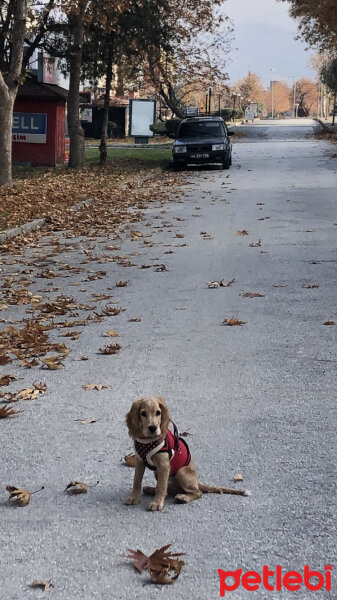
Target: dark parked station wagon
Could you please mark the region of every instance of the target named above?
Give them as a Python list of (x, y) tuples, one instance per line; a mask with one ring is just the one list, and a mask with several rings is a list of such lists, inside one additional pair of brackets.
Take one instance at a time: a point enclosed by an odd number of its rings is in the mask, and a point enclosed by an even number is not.
[(179, 169), (186, 168), (188, 164), (196, 164), (221, 163), (224, 169), (228, 169), (232, 163), (232, 147), (230, 136), (235, 133), (228, 130), (226, 123), (221, 117), (195, 117), (182, 120), (179, 126), (172, 149), (174, 169)]

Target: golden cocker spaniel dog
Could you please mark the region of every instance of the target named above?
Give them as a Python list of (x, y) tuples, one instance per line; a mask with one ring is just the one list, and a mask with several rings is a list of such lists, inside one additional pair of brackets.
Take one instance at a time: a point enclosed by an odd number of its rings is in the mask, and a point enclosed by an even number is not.
[(177, 502), (186, 503), (201, 497), (203, 493), (234, 494), (244, 496), (249, 494), (243, 490), (208, 486), (199, 483), (197, 470), (191, 457), (187, 443), (183, 439), (179, 438), (177, 429), (173, 423), (174, 433), (169, 430), (170, 417), (166, 402), (160, 397), (146, 397), (133, 402), (130, 410), (125, 417), (130, 436), (135, 442), (136, 463), (134, 481), (132, 492), (125, 502), (128, 505), (139, 504), (141, 495), (141, 485), (146, 466), (154, 471), (157, 482), (156, 487), (143, 487), (143, 493), (155, 496), (148, 506), (149, 511), (158, 511), (163, 509), (166, 494), (174, 494)]

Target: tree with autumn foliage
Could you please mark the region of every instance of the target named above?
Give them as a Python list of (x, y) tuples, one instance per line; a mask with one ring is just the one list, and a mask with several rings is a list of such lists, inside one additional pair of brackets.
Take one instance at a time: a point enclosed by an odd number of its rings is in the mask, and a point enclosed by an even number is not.
[(264, 99), (265, 93), (264, 87), (260, 78), (257, 74), (251, 71), (248, 71), (248, 74), (244, 77), (235, 82), (233, 89), (238, 93), (242, 95), (243, 99), (243, 106), (248, 105), (249, 101), (256, 103), (264, 103)]
[(290, 15), (299, 21), (299, 34), (310, 46), (314, 46), (322, 50), (327, 50), (336, 51), (337, 47), (337, 13), (336, 0), (290, 0)]
[(302, 78), (296, 82), (295, 86), (290, 93), (290, 98), (293, 98), (295, 90), (295, 102), (298, 106), (297, 113), (298, 116), (308, 116), (317, 112), (318, 100), (318, 87), (316, 83), (310, 79)]
[(1, 124), (0, 131), (0, 185), (10, 186), (12, 182), (12, 135), (13, 109), (18, 89), (30, 59), (43, 38), (46, 25), (50, 12), (54, 6), (54, 0), (50, 0), (44, 5), (35, 5), (29, 0), (9, 0), (0, 3), (0, 120)]
[(290, 89), (288, 85), (283, 81), (273, 81), (272, 84), (272, 89), (270, 88), (265, 94), (265, 105), (267, 110), (269, 114), (274, 110), (274, 115), (279, 115), (287, 112), (293, 109), (293, 105), (290, 96)]

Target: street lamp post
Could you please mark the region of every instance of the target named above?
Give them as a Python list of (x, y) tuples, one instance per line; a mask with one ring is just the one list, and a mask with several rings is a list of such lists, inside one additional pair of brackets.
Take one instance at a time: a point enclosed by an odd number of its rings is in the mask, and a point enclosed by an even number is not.
[[(274, 119), (274, 92), (273, 79), (271, 79), (271, 87), (272, 105), (272, 119)], [(275, 68), (270, 68), (271, 74), (274, 72), (275, 72)]]
[(233, 105), (232, 118), (233, 123), (235, 119), (235, 106), (237, 94), (234, 92), (232, 93), (233, 101)]

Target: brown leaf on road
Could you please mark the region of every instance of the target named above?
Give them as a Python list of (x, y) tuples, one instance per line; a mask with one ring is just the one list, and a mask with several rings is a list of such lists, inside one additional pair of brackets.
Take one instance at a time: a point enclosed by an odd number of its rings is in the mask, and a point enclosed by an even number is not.
[(140, 550), (136, 550), (128, 549), (129, 553), (125, 558), (131, 559), (134, 566), (141, 574), (144, 569), (147, 569), (153, 581), (162, 584), (172, 584), (178, 577), (185, 562), (176, 558), (182, 556), (186, 553), (175, 553), (167, 551), (171, 544), (169, 544), (157, 550), (148, 557)]
[(257, 242), (253, 242), (249, 244), (249, 247), (260, 247), (261, 245), (261, 240), (260, 238)]
[(234, 479), (235, 482), (242, 481), (243, 481), (243, 475), (239, 473), (240, 474), (235, 474)]
[(109, 330), (101, 335), (104, 337), (119, 337), (119, 333), (117, 331), (113, 330)]
[(154, 271), (157, 272), (163, 272), (168, 270), (166, 266), (164, 265), (166, 264), (162, 264), (157, 266), (155, 264), (154, 267)]
[(98, 384), (87, 383), (87, 384), (82, 385), (82, 388), (89, 391), (94, 390), (100, 391), (103, 389), (107, 389), (112, 387), (110, 385)]
[(7, 354), (3, 354), (1, 355), (0, 356), (0, 366), (3, 366), (12, 362), (12, 360)]
[(152, 267), (152, 265), (148, 265), (144, 264), (139, 268), (144, 269), (148, 269)]
[(92, 417), (87, 417), (89, 418), (81, 419), (75, 419), (74, 421), (79, 423), (83, 425), (95, 423), (97, 422), (97, 419), (96, 419)]
[(10, 405), (6, 404), (4, 406), (0, 408), (0, 419), (6, 418), (11, 416), (15, 414), (23, 412), (23, 410), (17, 410), (13, 409)]
[(121, 310), (122, 309), (110, 306), (106, 306), (101, 309), (101, 315), (99, 316), (116, 316), (120, 314)]
[(127, 320), (130, 322), (141, 322), (141, 317), (134, 317)]
[(46, 367), (50, 370), (56, 370), (60, 369), (65, 366), (64, 365), (61, 360), (59, 356), (52, 356), (42, 360), (42, 361)]
[(283, 288), (287, 287), (287, 284), (280, 283), (278, 284), (273, 284), (273, 287), (278, 288)]
[(44, 486), (37, 490), (33, 492), (29, 492), (29, 491), (23, 488), (18, 488), (14, 486), (7, 485), (6, 488), (10, 495), (8, 500), (14, 502), (18, 506), (23, 507), (29, 504), (32, 495), (39, 492), (44, 489)]
[(87, 493), (89, 487), (86, 483), (79, 481), (71, 481), (66, 487), (64, 491), (69, 494), (75, 494), (73, 495)]
[(315, 289), (319, 287), (319, 285), (317, 284), (302, 284), (302, 288), (307, 289)]
[(234, 317), (231, 317), (233, 318), (223, 320), (223, 324), (227, 326), (240, 326), (246, 324), (246, 322), (240, 320)]
[(243, 236), (245, 235), (249, 235), (248, 231), (244, 229), (243, 230), (239, 230), (236, 232), (238, 236), (239, 235)]
[(175, 237), (178, 238), (184, 238), (184, 234), (180, 233), (176, 233)]
[(128, 284), (128, 280), (126, 281), (119, 281), (115, 283), (116, 287), (126, 287)]
[(335, 322), (332, 320), (328, 320), (325, 322), (323, 322), (323, 325), (335, 325)]
[(64, 491), (66, 493), (70, 495), (76, 495), (83, 494), (87, 493), (89, 488), (91, 488), (90, 489), (95, 487), (99, 484), (99, 480), (93, 485), (89, 485), (81, 481), (71, 481), (67, 486)]
[(265, 295), (258, 292), (246, 292), (242, 294), (241, 293), (242, 297), (249, 298), (261, 297), (265, 297)]
[(70, 331), (63, 334), (63, 337), (68, 337), (72, 339), (73, 340), (77, 340), (81, 334), (83, 332), (79, 331)]
[(117, 343), (118, 344), (112, 344), (108, 345), (103, 348), (100, 348), (98, 354), (106, 355), (110, 355), (115, 354), (121, 349), (121, 345)]
[(6, 386), (10, 385), (11, 382), (16, 380), (17, 379), (14, 375), (8, 374), (9, 375), (5, 375), (0, 378), (0, 386)]
[(221, 279), (219, 283), (220, 287), (228, 287), (232, 285), (234, 282), (235, 284), (235, 278), (233, 278), (233, 279), (229, 281), (222, 280)]
[(36, 359), (32, 359), (31, 361), (24, 359), (22, 360), (20, 360), (20, 365), (23, 367), (27, 368), (31, 368), (39, 365), (39, 361)]
[(136, 464), (136, 459), (135, 454), (132, 453), (127, 455), (124, 458), (125, 463), (130, 467), (134, 468)]
[(86, 281), (93, 281), (104, 278), (107, 274), (107, 272), (102, 270), (101, 270), (99, 271), (98, 271), (88, 275), (87, 279), (83, 280)]
[(31, 585), (31, 587), (37, 588), (41, 588), (44, 592), (54, 586), (53, 585), (51, 581), (38, 580), (34, 580)]

